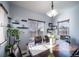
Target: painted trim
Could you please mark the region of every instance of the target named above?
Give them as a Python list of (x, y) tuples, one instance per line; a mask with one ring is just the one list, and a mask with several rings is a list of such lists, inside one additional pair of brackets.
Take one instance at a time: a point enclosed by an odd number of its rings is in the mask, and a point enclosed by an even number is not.
[(6, 13), (7, 15), (8, 13), (8, 12), (6, 8), (5, 8), (3, 4), (0, 3), (0, 5)]
[(36, 20), (30, 19), (27, 20), (34, 21), (41, 22), (45, 23), (45, 21)]
[(67, 22), (69, 22), (70, 19), (66, 20), (56, 22), (58, 23)]
[(0, 46), (7, 41), (6, 39), (5, 42), (4, 40), (1, 44), (0, 42)]

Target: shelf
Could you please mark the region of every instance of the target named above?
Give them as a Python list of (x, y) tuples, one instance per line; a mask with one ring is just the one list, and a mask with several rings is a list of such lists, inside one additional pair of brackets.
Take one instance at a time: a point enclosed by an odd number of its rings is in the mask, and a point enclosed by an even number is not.
[(20, 24), (17, 22), (12, 22), (12, 24)]
[(20, 20), (23, 22), (27, 22), (27, 20)]
[(16, 28), (23, 29), (28, 29), (28, 27), (18, 27)]

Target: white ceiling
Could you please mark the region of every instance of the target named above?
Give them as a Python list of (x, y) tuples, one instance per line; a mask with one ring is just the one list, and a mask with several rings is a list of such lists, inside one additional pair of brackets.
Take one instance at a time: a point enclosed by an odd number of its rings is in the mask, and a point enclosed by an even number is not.
[[(9, 2), (11, 3), (19, 6), (27, 9), (35, 12), (41, 13), (45, 13), (51, 9), (51, 1), (11, 1), (13, 2)], [(58, 10), (59, 11), (60, 11), (65, 8), (71, 7), (75, 5), (79, 4), (79, 2), (77, 1), (54, 1), (54, 8)]]

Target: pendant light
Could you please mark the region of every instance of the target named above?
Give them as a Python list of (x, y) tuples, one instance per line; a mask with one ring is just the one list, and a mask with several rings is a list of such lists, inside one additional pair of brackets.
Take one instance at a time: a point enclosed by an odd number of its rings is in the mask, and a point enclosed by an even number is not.
[(57, 15), (58, 14), (56, 10), (57, 9), (54, 9), (53, 1), (52, 0), (51, 10), (46, 13), (49, 17), (53, 17)]

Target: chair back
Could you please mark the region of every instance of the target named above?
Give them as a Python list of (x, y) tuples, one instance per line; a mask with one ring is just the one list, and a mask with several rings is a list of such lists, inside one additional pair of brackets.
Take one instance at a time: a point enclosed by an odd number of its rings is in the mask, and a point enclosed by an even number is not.
[(72, 55), (72, 57), (79, 57), (79, 48), (77, 48)]
[(20, 48), (18, 44), (19, 43), (15, 43), (12, 49), (12, 53), (13, 53), (15, 57), (21, 57), (22, 56)]

